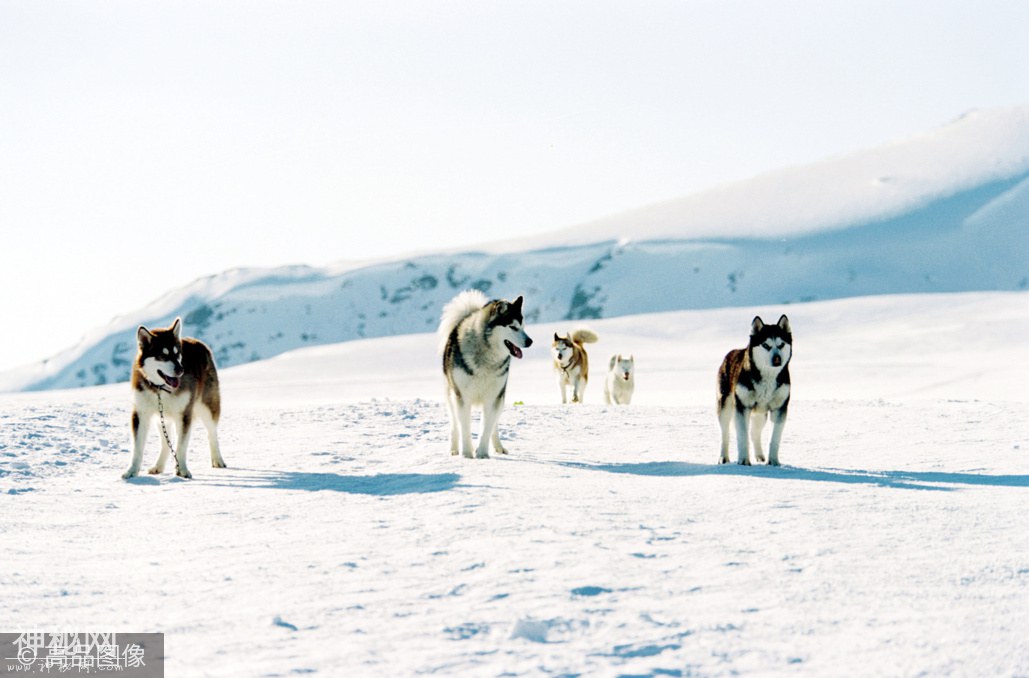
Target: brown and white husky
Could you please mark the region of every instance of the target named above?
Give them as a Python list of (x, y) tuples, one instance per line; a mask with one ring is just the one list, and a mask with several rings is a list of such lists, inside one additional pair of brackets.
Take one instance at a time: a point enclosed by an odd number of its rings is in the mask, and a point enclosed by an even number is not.
[(552, 344), (552, 351), (554, 359), (553, 365), (558, 377), (558, 383), (561, 391), (562, 403), (567, 403), (567, 387), (572, 386), (572, 403), (581, 403), (588, 380), (589, 370), (589, 359), (584, 344), (598, 342), (598, 337), (595, 332), (587, 328), (580, 328), (563, 336), (555, 333)]
[(216, 428), (220, 413), (219, 383), (215, 363), (210, 349), (198, 339), (181, 338), (181, 321), (177, 317), (170, 327), (152, 330), (140, 325), (137, 331), (138, 350), (131, 377), (134, 400), (132, 427), (134, 449), (130, 466), (121, 477), (128, 479), (138, 475), (151, 420), (160, 415), (161, 437), (161, 451), (156, 464), (148, 472), (152, 474), (162, 473), (171, 452), (168, 425), (173, 425), (177, 438), (175, 449), (176, 475), (185, 478), (192, 478), (185, 461), (191, 428), (195, 417), (202, 421), (207, 430), (213, 467), (224, 468), (225, 464), (220, 452)]

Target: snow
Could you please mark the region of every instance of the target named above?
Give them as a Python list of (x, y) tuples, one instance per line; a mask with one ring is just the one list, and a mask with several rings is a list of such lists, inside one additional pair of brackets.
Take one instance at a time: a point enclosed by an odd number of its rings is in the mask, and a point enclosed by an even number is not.
[[(471, 286), (497, 297), (525, 296), (527, 315), (536, 322), (635, 315), (648, 312), (788, 303), (884, 294), (1028, 289), (1029, 273), (1029, 106), (973, 113), (928, 134), (803, 167), (792, 168), (536, 238), (484, 244), (478, 251), (425, 254), (388, 261), (343, 263), (323, 268), (288, 266), (271, 269), (236, 269), (205, 278), (89, 332), (78, 344), (45, 362), (0, 374), (0, 391), (53, 389), (104, 384), (127, 380), (136, 325), (165, 326), (181, 315), (186, 332), (211, 343), (223, 367), (261, 360), (306, 346), (429, 331), (436, 326), (440, 308), (458, 292)], [(484, 228), (483, 241), (496, 238)]]
[(585, 241), (617, 238), (626, 235), (626, 224), (632, 224), (632, 237), (650, 240), (662, 239), (755, 237), (780, 238), (830, 230), (873, 220), (883, 220), (918, 209), (936, 199), (1029, 172), (1029, 106), (985, 111), (972, 111), (943, 127), (909, 139), (804, 166), (793, 167), (562, 230), (529, 240), (513, 240), (505, 246), (520, 249), (580, 244)]
[[(484, 461), (451, 457), (434, 336), (426, 333), (313, 347), (222, 371), (224, 413), (219, 435), (229, 469), (208, 468), (202, 428), (194, 433), (190, 456), (193, 481), (150, 475), (126, 483), (118, 477), (129, 461), (129, 392), (125, 384), (75, 390), (0, 395), (1, 616), (10, 630), (164, 631), (169, 675), (741, 675), (1024, 675), (1029, 673), (1029, 534), (1023, 521), (1029, 490), (1029, 370), (1023, 356), (1029, 323), (1029, 292), (880, 296), (812, 303), (672, 312), (589, 321), (602, 340), (589, 348), (594, 367), (585, 405), (562, 407), (546, 354), (551, 333), (575, 327), (574, 321), (526, 326), (536, 343), (514, 367), (500, 430), (511, 455)], [(744, 343), (752, 315), (775, 318), (785, 311), (794, 329), (793, 398), (781, 450), (782, 468), (718, 466), (713, 380), (723, 353)], [(602, 406), (602, 365), (616, 352), (635, 353), (638, 372), (633, 406)], [(144, 462), (157, 456), (157, 432), (153, 432)]]

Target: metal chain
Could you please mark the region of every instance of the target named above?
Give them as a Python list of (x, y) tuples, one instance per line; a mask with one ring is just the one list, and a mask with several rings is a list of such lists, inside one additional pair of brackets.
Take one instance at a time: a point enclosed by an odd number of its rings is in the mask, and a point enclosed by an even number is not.
[(166, 426), (164, 414), (163, 402), (160, 394), (162, 390), (158, 389), (157, 394), (161, 424), (161, 428), (166, 442), (173, 456), (175, 455), (175, 450), (171, 442), (169, 434)]

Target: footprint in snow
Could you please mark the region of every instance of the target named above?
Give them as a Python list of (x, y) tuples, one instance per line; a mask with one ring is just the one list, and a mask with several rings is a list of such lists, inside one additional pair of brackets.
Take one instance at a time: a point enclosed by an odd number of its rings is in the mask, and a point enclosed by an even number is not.
[(282, 619), (282, 617), (277, 614), (273, 620), (273, 625), (281, 627), (287, 629), (291, 631), (298, 631), (298, 627)]

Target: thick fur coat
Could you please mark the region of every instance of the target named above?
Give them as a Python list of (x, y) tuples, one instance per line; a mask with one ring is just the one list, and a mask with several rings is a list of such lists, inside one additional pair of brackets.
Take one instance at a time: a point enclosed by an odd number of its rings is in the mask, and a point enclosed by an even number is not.
[(579, 328), (574, 331), (563, 336), (555, 333), (552, 344), (553, 364), (557, 376), (563, 405), (568, 402), (567, 393), (568, 386), (572, 388), (572, 403), (582, 403), (589, 376), (589, 360), (584, 344), (598, 341), (598, 334), (587, 328)]
[(213, 468), (225, 468), (225, 463), (220, 452), (217, 434), (217, 425), (221, 410), (219, 382), (213, 355), (203, 342), (190, 338), (180, 338), (181, 322), (177, 317), (171, 327), (152, 330), (140, 326), (137, 331), (138, 350), (131, 377), (133, 400), (132, 422), (133, 454), (129, 469), (122, 476), (127, 479), (138, 475), (149, 428), (155, 416), (160, 418), (162, 448), (156, 463), (148, 472), (152, 474), (162, 473), (171, 451), (169, 426), (177, 435), (175, 449), (176, 475), (191, 479), (185, 456), (194, 419), (199, 419), (207, 430)]
[(780, 462), (778, 453), (791, 395), (789, 364), (792, 354), (792, 331), (788, 318), (783, 314), (776, 325), (766, 325), (759, 316), (752, 320), (750, 340), (747, 348), (731, 350), (723, 360), (718, 375), (717, 409), (721, 430), (720, 463), (729, 462), (729, 444), (730, 430), (735, 422), (739, 464), (751, 464), (747, 440), (752, 443), (756, 461), (765, 462), (761, 441), (762, 430), (769, 416), (774, 424), (769, 447), (768, 464), (778, 466)]
[(524, 331), (521, 296), (513, 302), (502, 300), (489, 300), (478, 290), (468, 290), (458, 295), (444, 307), (438, 332), (443, 373), (446, 381), (446, 401), (451, 418), (451, 454), (457, 455), (459, 449), (465, 457), (472, 457), (471, 408), (480, 405), (483, 410), (483, 428), (473, 456), (480, 458), (488, 457), (488, 447), (491, 440), (496, 453), (507, 454), (500, 440), (497, 422), (504, 405), (511, 358), (520, 359), (532, 341)]

